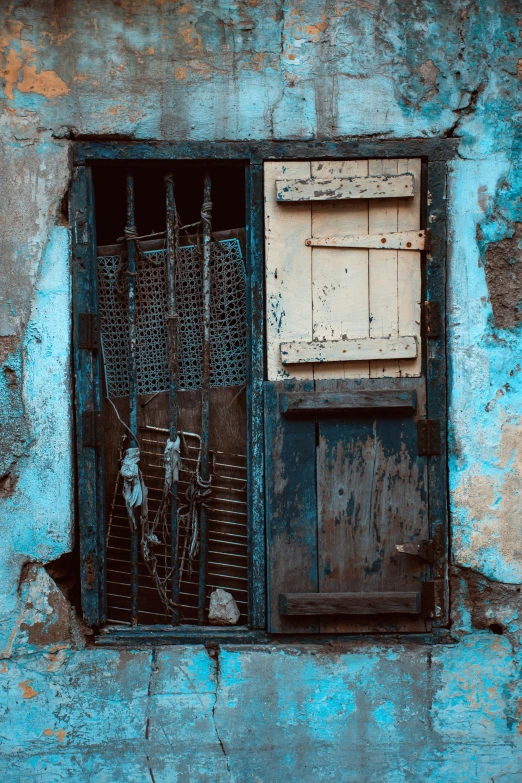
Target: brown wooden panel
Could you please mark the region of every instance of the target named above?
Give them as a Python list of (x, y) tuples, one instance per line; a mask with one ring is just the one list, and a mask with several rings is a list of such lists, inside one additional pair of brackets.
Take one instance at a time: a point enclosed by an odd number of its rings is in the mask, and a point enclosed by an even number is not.
[(376, 592), (372, 593), (359, 592), (355, 593), (304, 593), (280, 594), (280, 614), (285, 615), (329, 615), (336, 614), (359, 615), (398, 614), (420, 614), (422, 607), (421, 592)]
[[(425, 458), (418, 458), (415, 417), (397, 413), (380, 412), (320, 418), (317, 460), (319, 593), (365, 592), (416, 592), (427, 573), (427, 566), (422, 560), (398, 552), (395, 545), (424, 540), (429, 538)], [(388, 630), (419, 631), (426, 629), (425, 620), (416, 618), (395, 618), (389, 628), (381, 620), (377, 629), (372, 622), (328, 619), (321, 623), (322, 632), (336, 632)], [(422, 382), (416, 381), (420, 415), (424, 409), (424, 387)], [(399, 379), (391, 383), (395, 388), (412, 382)], [(340, 390), (348, 383), (341, 381), (335, 384)], [(324, 382), (330, 389), (335, 382)]]
[(309, 411), (381, 408), (387, 409), (395, 408), (415, 410), (417, 402), (415, 391), (390, 390), (375, 388), (377, 389), (336, 392), (321, 392), (291, 393), (279, 394), (279, 409), (281, 413), (301, 413)]
[(266, 499), (268, 547), (268, 604), (269, 614), (268, 631), (275, 633), (303, 633), (318, 632), (319, 622), (312, 618), (286, 617), (279, 613), (279, 595), (283, 592), (312, 592), (318, 590), (317, 573), (317, 519), (315, 473), (315, 423), (313, 419), (299, 420), (280, 416), (277, 406), (277, 396), (280, 391), (304, 390), (311, 388), (311, 382), (299, 381), (288, 384), (282, 382), (265, 384)]

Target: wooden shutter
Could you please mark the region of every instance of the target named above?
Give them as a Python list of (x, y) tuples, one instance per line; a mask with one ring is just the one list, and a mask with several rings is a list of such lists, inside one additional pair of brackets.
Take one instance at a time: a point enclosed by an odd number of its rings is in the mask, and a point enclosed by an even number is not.
[(426, 239), (420, 224), (421, 164), (419, 159), (270, 163), (265, 164), (266, 283), (267, 298), (267, 382), (265, 386), (269, 616), (270, 632), (317, 632), (426, 631), (434, 613), (430, 561), (441, 554), (430, 539), (426, 449), (418, 434), (426, 417), (426, 390), (421, 333), (421, 253)]

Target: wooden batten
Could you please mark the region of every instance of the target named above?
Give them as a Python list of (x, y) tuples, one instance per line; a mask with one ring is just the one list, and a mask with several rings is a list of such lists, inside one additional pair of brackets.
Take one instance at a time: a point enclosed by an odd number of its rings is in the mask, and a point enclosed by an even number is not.
[(407, 337), (371, 338), (337, 340), (288, 342), (280, 344), (281, 360), (283, 365), (302, 363), (312, 363), (346, 361), (398, 359), (416, 358), (418, 349), (416, 336), (405, 336)]
[(423, 230), (417, 231), (411, 231), (391, 232), (379, 234), (371, 234), (356, 236), (349, 236), (337, 235), (307, 238), (305, 244), (308, 246), (317, 247), (350, 248), (392, 249), (411, 250), (424, 250), (426, 242), (426, 232)]
[(347, 199), (412, 198), (415, 194), (415, 179), (413, 174), (408, 172), (400, 174), (388, 174), (364, 176), (326, 178), (292, 179), (276, 179), (277, 202), (314, 201), (323, 201)]
[(386, 410), (399, 408), (410, 411), (415, 411), (417, 404), (417, 399), (415, 391), (411, 391), (383, 389), (361, 390), (357, 389), (353, 391), (335, 392), (290, 392), (279, 395), (279, 411), (284, 414), (296, 414), (319, 411), (341, 411), (345, 410), (382, 409)]
[(289, 593), (280, 595), (280, 614), (285, 615), (331, 615), (336, 614), (359, 615), (392, 614), (420, 614), (422, 610), (422, 593), (413, 592), (356, 592), (334, 593)]

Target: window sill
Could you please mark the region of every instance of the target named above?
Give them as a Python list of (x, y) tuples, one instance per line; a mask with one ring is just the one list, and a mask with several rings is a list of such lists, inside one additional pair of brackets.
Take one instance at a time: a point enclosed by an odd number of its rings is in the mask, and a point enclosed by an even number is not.
[(229, 627), (195, 626), (186, 625), (177, 627), (165, 625), (141, 626), (135, 628), (116, 626), (105, 626), (95, 638), (95, 646), (112, 647), (148, 647), (172, 645), (220, 645), (253, 645), (260, 644), (285, 645), (300, 648), (311, 645), (334, 648), (345, 648), (357, 643), (387, 646), (394, 644), (418, 644), (422, 645), (455, 644), (455, 640), (447, 628), (435, 628), (429, 633), (407, 634), (394, 633), (370, 634), (341, 634), (337, 635), (317, 634), (306, 635), (284, 634), (271, 635), (261, 630), (252, 630), (244, 626), (235, 628)]

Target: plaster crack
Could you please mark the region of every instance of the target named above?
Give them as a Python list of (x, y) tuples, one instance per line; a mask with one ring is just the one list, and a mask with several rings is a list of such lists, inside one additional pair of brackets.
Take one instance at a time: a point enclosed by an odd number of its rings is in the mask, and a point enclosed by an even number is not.
[(211, 713), (216, 738), (220, 746), (226, 765), (229, 783), (231, 780), (231, 770), (228, 756), (225, 745), (221, 737), (217, 723), (215, 713), (217, 705), (220, 683), (220, 659), (219, 657), (220, 649), (218, 644), (206, 643), (205, 647), (209, 656), (215, 662), (215, 695)]
[(464, 118), (465, 118), (474, 112), (481, 94), (485, 88), (485, 82), (480, 82), (472, 91), (468, 93), (469, 99), (466, 105), (459, 108), (454, 108), (453, 113), (457, 115), (457, 117), (453, 124), (449, 128), (445, 135), (448, 139), (457, 136), (460, 129), (459, 127)]
[[(152, 688), (154, 675), (158, 670), (157, 663), (157, 651), (155, 647), (153, 647), (151, 653), (151, 664), (147, 692), (147, 714), (145, 726), (145, 739), (150, 742), (150, 725), (151, 719), (150, 715), (151, 709)], [(150, 777), (152, 783), (156, 783), (156, 781), (152, 767), (151, 759), (149, 755), (146, 755), (147, 765)]]

